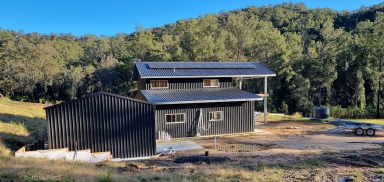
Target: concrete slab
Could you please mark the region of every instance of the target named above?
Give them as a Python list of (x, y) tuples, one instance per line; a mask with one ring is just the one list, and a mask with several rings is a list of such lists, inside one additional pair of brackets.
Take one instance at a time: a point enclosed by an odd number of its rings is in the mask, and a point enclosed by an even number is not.
[(187, 150), (192, 150), (203, 149), (203, 147), (191, 141), (177, 141), (177, 142), (159, 143), (156, 144), (156, 153), (160, 153), (163, 152), (163, 149), (167, 149), (171, 146), (174, 151)]
[(258, 129), (254, 129), (254, 133), (261, 134), (270, 134), (271, 132), (266, 131)]
[(134, 158), (114, 158), (110, 160), (114, 162), (127, 161), (132, 161), (143, 160), (150, 159), (150, 157), (138, 157)]

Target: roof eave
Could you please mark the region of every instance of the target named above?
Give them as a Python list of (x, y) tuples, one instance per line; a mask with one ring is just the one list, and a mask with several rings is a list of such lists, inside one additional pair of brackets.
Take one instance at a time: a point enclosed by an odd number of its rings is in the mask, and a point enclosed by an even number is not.
[(156, 105), (162, 105), (179, 104), (187, 104), (204, 103), (209, 103), (226, 102), (231, 102), (248, 101), (260, 101), (264, 99), (262, 98), (248, 98), (246, 99), (232, 99), (214, 100), (202, 100), (186, 101), (182, 101), (164, 102), (151, 102), (154, 103)]
[(140, 78), (144, 79), (159, 78), (213, 78), (230, 77), (269, 77), (276, 76), (276, 74), (269, 74), (267, 75), (211, 75), (193, 76), (184, 76), (180, 75), (166, 76), (141, 76)]

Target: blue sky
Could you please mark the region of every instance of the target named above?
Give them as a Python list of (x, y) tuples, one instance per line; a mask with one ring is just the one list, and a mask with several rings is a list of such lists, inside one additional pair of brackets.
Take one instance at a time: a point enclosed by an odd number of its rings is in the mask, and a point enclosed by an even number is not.
[[(140, 25), (146, 28), (152, 28), (174, 23), (178, 20), (199, 17), (197, 16), (212, 13), (217, 13), (221, 11), (229, 11), (243, 8), (251, 6), (273, 5), (291, 1), (273, 0), (168, 0), (142, 0), (138, 1), (120, 0), (111, 0), (105, 1), (92, 0), (0, 0), (0, 27), (4, 30), (8, 29), (18, 31), (22, 30), (26, 33), (33, 32), (37, 32), (43, 34), (58, 33), (69, 33), (78, 36), (89, 34), (113, 36), (119, 33), (133, 33), (136, 25)], [(383, 0), (309, 0), (295, 1), (293, 3), (304, 2), (308, 8), (329, 8), (340, 11), (345, 10), (354, 10), (358, 9), (363, 5), (368, 7), (383, 2)]]

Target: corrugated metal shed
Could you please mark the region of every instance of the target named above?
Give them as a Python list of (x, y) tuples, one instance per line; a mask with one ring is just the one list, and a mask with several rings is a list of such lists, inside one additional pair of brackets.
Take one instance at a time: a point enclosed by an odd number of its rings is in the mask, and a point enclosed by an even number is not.
[(162, 80), (167, 80), (168, 82), (168, 87), (166, 88), (156, 88), (156, 90), (160, 90), (179, 89), (216, 89), (229, 88), (233, 88), (233, 79), (230, 77), (223, 77), (219, 78), (215, 78), (218, 79), (219, 85), (218, 87), (204, 87), (203, 84), (203, 80), (207, 78), (182, 78), (162, 79), (145, 79), (143, 83), (145, 83), (145, 88), (139, 89), (140, 90), (148, 90), (152, 89), (151, 85), (151, 81)]
[(153, 104), (139, 100), (103, 92), (100, 92), (95, 94), (60, 104), (45, 108), (46, 112), (47, 127), (49, 146), (51, 149), (68, 147), (70, 151), (76, 150), (90, 149), (94, 152), (110, 151), (114, 158), (126, 158), (150, 156), (154, 156), (156, 151), (155, 120), (155, 107)]
[[(185, 104), (161, 105), (156, 106), (156, 124), (157, 132), (162, 131), (168, 132), (172, 138), (193, 137), (197, 136), (197, 132), (202, 136), (216, 135), (236, 133), (254, 132), (254, 120), (253, 116), (254, 108), (254, 101), (248, 101), (246, 102), (227, 102), (207, 103)], [(182, 123), (166, 123), (166, 114), (174, 114), (176, 113), (183, 113), (186, 121)], [(213, 111), (222, 111), (223, 116), (222, 120), (214, 121), (210, 121), (208, 113)], [(200, 116), (201, 114), (201, 121), (199, 121)], [(160, 135), (156, 136), (160, 139)]]
[[(141, 79), (156, 78), (191, 78), (214, 77), (253, 77), (276, 76), (276, 74), (270, 70), (259, 63), (253, 62), (235, 62), (238, 66), (232, 66), (234, 62), (168, 62), (156, 62), (156, 65), (151, 67), (152, 62), (136, 62), (134, 67), (133, 80), (137, 80), (140, 74)], [(249, 68), (246, 67), (248, 64)]]
[(237, 88), (229, 88), (225, 89), (187, 89), (165, 90), (144, 90), (138, 91), (145, 97), (147, 101), (151, 102), (157, 105), (170, 104), (175, 104), (198, 103), (202, 103), (225, 102), (249, 101), (262, 100), (262, 98), (253, 93), (248, 92)]

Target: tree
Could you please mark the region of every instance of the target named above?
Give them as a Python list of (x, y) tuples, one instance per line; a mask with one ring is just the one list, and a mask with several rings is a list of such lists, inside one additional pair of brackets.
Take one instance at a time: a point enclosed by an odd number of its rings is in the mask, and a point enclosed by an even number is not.
[(235, 56), (235, 60), (238, 61), (245, 61), (244, 53), (245, 49), (249, 47), (251, 44), (252, 39), (252, 35), (256, 28), (258, 21), (253, 15), (249, 15), (241, 11), (237, 13), (228, 13), (226, 19), (224, 23), (225, 29), (229, 32), (226, 44), (227, 45), (227, 49), (231, 50)]
[(114, 79), (115, 73), (115, 69), (118, 63), (118, 60), (113, 57), (112, 55), (108, 55), (107, 57), (101, 59), (98, 65), (96, 72), (101, 85), (100, 85), (102, 90), (107, 90), (105, 91), (111, 92), (113, 88)]
[(151, 51), (154, 51), (155, 45), (153, 41), (154, 39), (154, 33), (153, 35), (150, 29), (146, 30), (142, 30), (144, 29), (140, 26), (136, 26), (136, 31), (133, 40), (131, 49), (134, 53), (136, 58), (143, 60), (145, 60), (150, 53), (151, 55)]
[(377, 89), (376, 94), (377, 92), (376, 113), (376, 117), (380, 119), (380, 108), (381, 104), (382, 96), (383, 95), (381, 87), (382, 79), (384, 75), (383, 71), (384, 47), (384, 13), (382, 12), (377, 12), (375, 21), (373, 23), (371, 36), (369, 36), (369, 49), (372, 54), (372, 58), (373, 69), (375, 80), (377, 80)]

